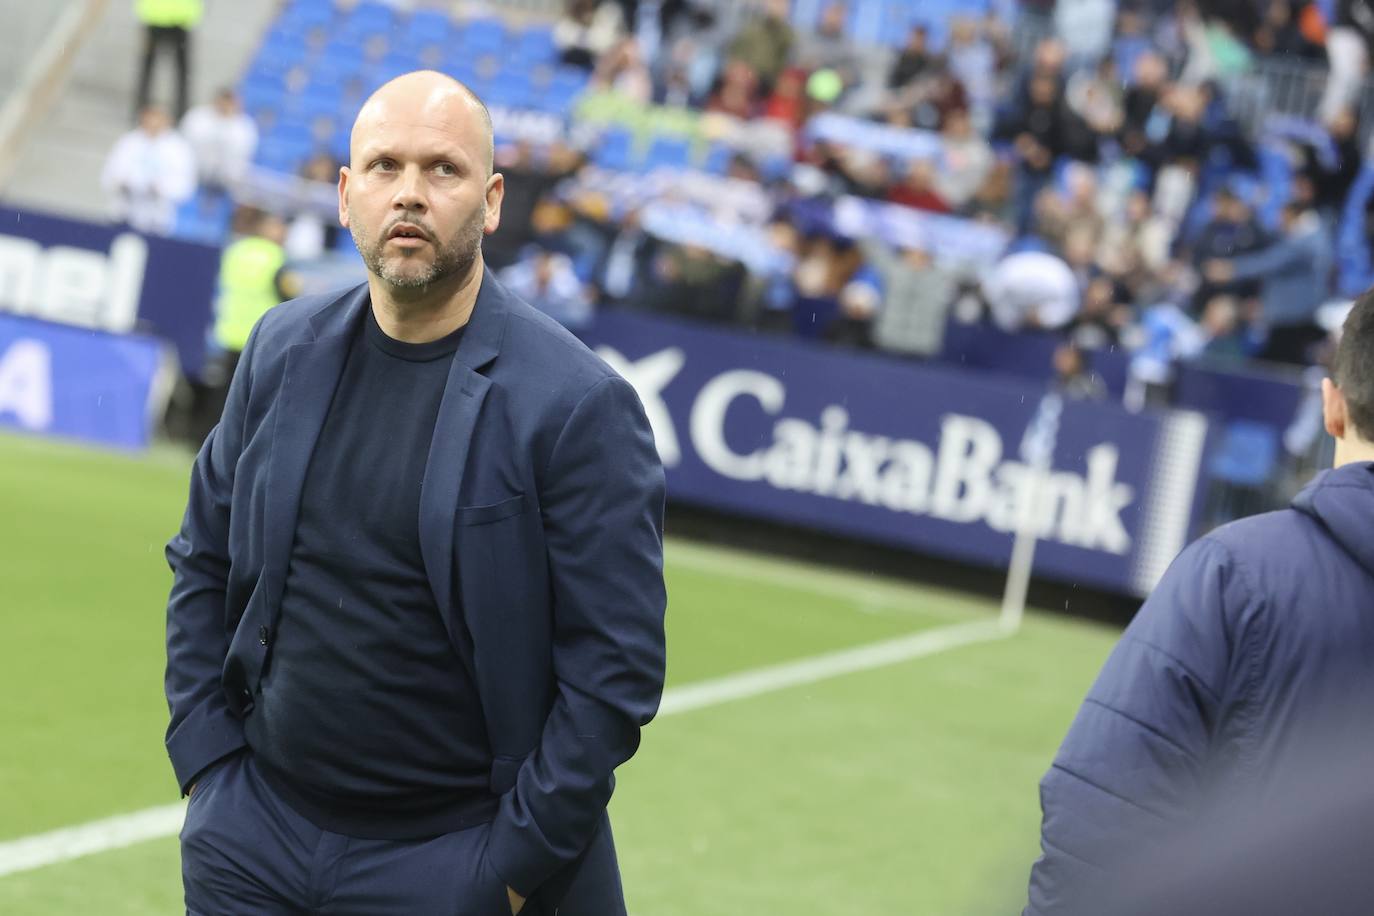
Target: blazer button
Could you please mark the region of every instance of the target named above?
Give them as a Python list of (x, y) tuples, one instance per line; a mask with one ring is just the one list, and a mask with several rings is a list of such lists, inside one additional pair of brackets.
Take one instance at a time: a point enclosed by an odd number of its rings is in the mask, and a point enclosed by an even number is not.
[(242, 706), (242, 714), (247, 715), (253, 710), (255, 705), (252, 696), (252, 692), (246, 688), (242, 688), (239, 694)]
[(265, 647), (269, 645), (269, 629), (264, 625), (259, 627), (258, 634), (258, 639), (262, 647)]

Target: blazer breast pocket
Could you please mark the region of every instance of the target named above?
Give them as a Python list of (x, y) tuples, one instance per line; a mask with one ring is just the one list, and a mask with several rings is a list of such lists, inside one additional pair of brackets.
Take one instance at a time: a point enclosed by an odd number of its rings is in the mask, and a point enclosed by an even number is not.
[(519, 494), (493, 504), (461, 507), (457, 511), (457, 524), (469, 526), (486, 524), (520, 514), (526, 510), (529, 504), (525, 494)]

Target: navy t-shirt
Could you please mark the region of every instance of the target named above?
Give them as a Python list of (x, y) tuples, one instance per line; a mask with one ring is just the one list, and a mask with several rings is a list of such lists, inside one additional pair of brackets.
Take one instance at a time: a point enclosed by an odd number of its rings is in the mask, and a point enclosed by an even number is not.
[(468, 826), (474, 803), (487, 801), (491, 752), (473, 675), (470, 637), (460, 623), (452, 638), (440, 616), (422, 559), (418, 534), (420, 491), (437, 413), (462, 329), (431, 343), (409, 344), (390, 339), (380, 328), (369, 308), (351, 348), (306, 476), (278, 624), (259, 697), (245, 724), (248, 741), (267, 780), (301, 813), (324, 829), (359, 837), (401, 839), (438, 835)]

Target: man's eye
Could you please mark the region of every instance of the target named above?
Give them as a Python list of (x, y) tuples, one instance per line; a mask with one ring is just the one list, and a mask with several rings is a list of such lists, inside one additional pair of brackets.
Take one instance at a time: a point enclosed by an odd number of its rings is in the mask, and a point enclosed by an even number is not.
[(379, 171), (390, 171), (394, 169), (394, 163), (390, 160), (385, 159), (376, 161), (373, 165), (373, 169)]
[(457, 173), (457, 168), (450, 163), (438, 163), (435, 167), (436, 171), (441, 175), (446, 176), (455, 176)]

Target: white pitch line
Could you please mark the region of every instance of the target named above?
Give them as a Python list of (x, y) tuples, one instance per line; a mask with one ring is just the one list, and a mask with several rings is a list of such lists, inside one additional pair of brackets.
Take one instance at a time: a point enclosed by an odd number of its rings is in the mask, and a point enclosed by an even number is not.
[[(934, 628), (871, 644), (764, 667), (665, 690), (660, 708), (659, 717), (676, 715), (850, 674), (877, 669), (971, 644), (1012, 636), (1015, 630), (992, 618)], [(184, 818), (185, 802), (170, 804), (6, 842), (0, 843), (0, 877), (178, 834)]]
[(174, 803), (6, 842), (0, 844), (0, 876), (26, 871), (93, 854), (122, 848), (142, 842), (178, 834), (184, 818), (185, 803)]
[(968, 612), (948, 606), (943, 601), (932, 607), (929, 603), (932, 591), (930, 587), (888, 578), (866, 577), (859, 573), (811, 567), (798, 562), (746, 551), (723, 552), (707, 545), (670, 537), (666, 543), (665, 554), (670, 572), (673, 567), (723, 575), (839, 599), (848, 607), (867, 613), (884, 611), (933, 617), (966, 617)]

